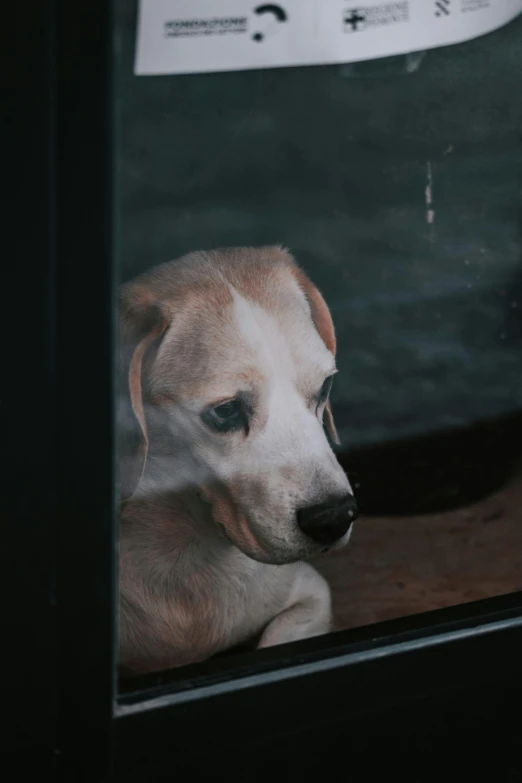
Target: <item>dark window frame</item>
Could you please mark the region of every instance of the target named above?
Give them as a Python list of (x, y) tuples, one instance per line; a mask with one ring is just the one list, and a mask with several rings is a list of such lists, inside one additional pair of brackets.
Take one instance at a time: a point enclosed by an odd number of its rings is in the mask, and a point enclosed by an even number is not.
[[(51, 139), (52, 170), (41, 173), (48, 180), (51, 209), (44, 210), (52, 230), (42, 227), (48, 252), (33, 265), (42, 264), (49, 287), (42, 295), (46, 306), (27, 314), (27, 333), (38, 328), (42, 313), (47, 316), (50, 348), (44, 355), (51, 384), (46, 399), (55, 401), (49, 420), (55, 422), (56, 442), (49, 448), (47, 516), (57, 524), (56, 584), (50, 592), (50, 604), (57, 609), (57, 728), (46, 741), (66, 772), (81, 772), (85, 779), (102, 780), (113, 763), (117, 769), (125, 756), (127, 766), (148, 756), (182, 759), (192, 748), (195, 732), (203, 732), (209, 747), (241, 746), (255, 733), (257, 742), (271, 743), (291, 726), (296, 733), (382, 711), (436, 692), (503, 686), (516, 680), (522, 644), (522, 592), (311, 640), (237, 659), (225, 659), (156, 678), (146, 678), (136, 692), (118, 695), (115, 666), (116, 558), (115, 376), (117, 223), (115, 186), (117, 87), (114, 83), (114, 60), (117, 41), (112, 3), (79, 3), (57, 0), (39, 18), (54, 63), (45, 112)], [(34, 272), (29, 261), (24, 276)]]

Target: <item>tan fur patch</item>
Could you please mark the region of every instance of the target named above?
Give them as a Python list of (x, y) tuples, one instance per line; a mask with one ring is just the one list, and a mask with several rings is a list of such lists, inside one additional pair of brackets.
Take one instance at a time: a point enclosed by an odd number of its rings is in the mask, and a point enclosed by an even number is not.
[(330, 312), (322, 296), (319, 291), (311, 282), (301, 269), (295, 265), (291, 270), (300, 288), (305, 294), (310, 305), (312, 318), (318, 332), (329, 351), (335, 356), (336, 350), (336, 340), (334, 327)]

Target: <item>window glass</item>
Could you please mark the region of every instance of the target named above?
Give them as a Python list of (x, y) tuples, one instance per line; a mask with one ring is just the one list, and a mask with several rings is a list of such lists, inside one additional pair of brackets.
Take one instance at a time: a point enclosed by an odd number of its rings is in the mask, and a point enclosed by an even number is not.
[[(138, 6), (129, 0), (118, 2), (118, 203), (120, 318), (118, 426), (120, 438), (120, 662), (125, 675), (178, 667), (237, 650), (267, 646), (522, 590), (522, 476), (519, 463), (522, 423), (521, 122), (520, 82), (522, 17), (516, 18), (490, 35), (448, 46), (355, 62), (148, 75), (135, 73)], [(209, 47), (216, 36), (260, 35), (259, 47), (296, 19), (280, 19), (277, 5), (253, 23), (250, 7), (239, 18), (212, 14), (205, 27)], [(174, 47), (201, 32), (202, 21), (182, 19), (175, 1), (166, 11), (164, 35)], [(360, 11), (342, 2), (346, 35), (364, 34), (386, 13), (382, 4)], [(433, 3), (433, 24), (468, 9), (470, 17), (482, 4)], [(394, 3), (398, 16), (414, 3)]]

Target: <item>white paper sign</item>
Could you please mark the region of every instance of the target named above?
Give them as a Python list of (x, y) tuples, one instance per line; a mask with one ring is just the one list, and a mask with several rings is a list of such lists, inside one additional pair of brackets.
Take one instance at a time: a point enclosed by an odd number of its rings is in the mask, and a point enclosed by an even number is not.
[(375, 0), (289, 0), (273, 3), (251, 0), (140, 0), (135, 74), (172, 74), (243, 70), (291, 66), (347, 63), (422, 50), (465, 41), (495, 30), (522, 13), (522, 0), (398, 0), (392, 3)]

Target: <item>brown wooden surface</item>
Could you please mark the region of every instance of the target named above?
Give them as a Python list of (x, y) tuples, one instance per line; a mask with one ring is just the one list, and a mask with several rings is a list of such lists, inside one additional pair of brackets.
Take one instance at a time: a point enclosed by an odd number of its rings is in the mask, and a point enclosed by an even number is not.
[(318, 560), (315, 565), (329, 581), (333, 595), (335, 629), (340, 630), (503, 594), (522, 589), (522, 473), (498, 492), (480, 503), (459, 510), (414, 517), (365, 517), (357, 522), (348, 547)]

